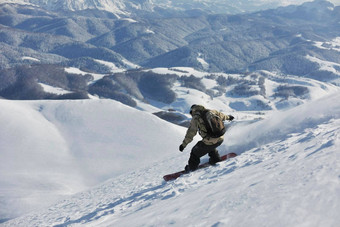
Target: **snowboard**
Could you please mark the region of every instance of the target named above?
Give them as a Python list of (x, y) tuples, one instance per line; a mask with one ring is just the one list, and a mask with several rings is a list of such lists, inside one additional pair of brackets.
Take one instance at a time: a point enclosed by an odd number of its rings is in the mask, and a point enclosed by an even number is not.
[[(189, 173), (191, 172), (187, 172), (184, 170), (178, 172), (162, 176), (164, 177), (162, 178), (166, 181), (174, 180), (181, 176), (185, 174)], [(221, 161), (228, 160), (226, 159), (232, 158), (238, 155), (234, 153), (228, 153), (228, 154), (221, 156)], [(211, 166), (211, 164), (207, 163), (203, 163), (198, 166), (198, 170), (199, 169), (205, 168)]]

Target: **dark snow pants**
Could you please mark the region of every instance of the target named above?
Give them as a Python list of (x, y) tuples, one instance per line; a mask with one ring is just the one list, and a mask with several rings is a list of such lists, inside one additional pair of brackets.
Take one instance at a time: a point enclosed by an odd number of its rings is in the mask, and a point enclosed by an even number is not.
[(220, 155), (219, 154), (216, 148), (222, 144), (224, 142), (222, 141), (216, 144), (210, 145), (206, 145), (204, 142), (200, 141), (192, 148), (190, 156), (188, 163), (190, 170), (196, 170), (200, 162), (200, 158), (208, 153), (210, 158), (209, 161), (210, 164), (214, 164), (220, 161), (221, 161)]

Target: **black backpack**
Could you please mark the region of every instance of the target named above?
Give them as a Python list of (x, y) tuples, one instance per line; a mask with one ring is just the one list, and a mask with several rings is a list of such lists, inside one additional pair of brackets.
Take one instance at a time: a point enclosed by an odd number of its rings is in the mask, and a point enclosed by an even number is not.
[(200, 113), (200, 114), (205, 124), (206, 130), (207, 128), (207, 133), (209, 137), (216, 138), (220, 137), (225, 134), (226, 130), (226, 129), (223, 122), (221, 118), (210, 110), (205, 110)]

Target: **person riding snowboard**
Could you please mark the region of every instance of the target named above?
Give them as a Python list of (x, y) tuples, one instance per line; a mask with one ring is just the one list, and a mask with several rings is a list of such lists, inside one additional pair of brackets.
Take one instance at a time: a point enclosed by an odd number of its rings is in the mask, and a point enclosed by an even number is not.
[[(193, 171), (197, 169), (200, 162), (200, 158), (204, 155), (209, 154), (209, 163), (213, 165), (222, 160), (216, 148), (222, 144), (224, 140), (224, 136), (223, 135), (225, 131), (223, 121), (227, 120), (231, 121), (235, 118), (231, 115), (226, 115), (216, 110), (207, 110), (204, 106), (195, 104), (191, 106), (190, 111), (192, 118), (184, 139), (182, 143), (179, 147), (179, 150), (182, 152), (188, 144), (192, 141), (194, 137), (198, 132), (203, 139), (200, 141), (192, 148), (188, 162), (188, 165), (185, 166), (185, 172)], [(212, 133), (211, 124), (206, 116), (208, 112), (217, 119), (221, 120), (221, 127), (223, 127), (223, 131), (216, 134)]]

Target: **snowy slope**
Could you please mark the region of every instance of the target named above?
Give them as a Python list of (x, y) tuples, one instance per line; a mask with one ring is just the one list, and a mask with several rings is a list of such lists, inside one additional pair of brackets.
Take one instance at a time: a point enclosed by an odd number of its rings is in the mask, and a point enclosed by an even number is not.
[(59, 101), (37, 101), (27, 102), (0, 100), (0, 160), (0, 202), (0, 209), (1, 219), (9, 218), (52, 203), (61, 196), (73, 194), (95, 185), (107, 179), (121, 174), (133, 169), (137, 169), (154, 162), (160, 160), (177, 149), (177, 144), (172, 141), (180, 141), (184, 130), (160, 119), (151, 114), (137, 110), (111, 100)]
[[(165, 150), (157, 153), (157, 161), (141, 169), (136, 169), (111, 179), (96, 187), (60, 201), (47, 209), (43, 209), (4, 223), (4, 226), (66, 226), (70, 225), (101, 226), (278, 226), (336, 226), (340, 221), (338, 213), (340, 206), (340, 166), (339, 162), (340, 132), (340, 93), (336, 92), (321, 99), (304, 104), (286, 111), (275, 112), (266, 119), (252, 124), (244, 124), (240, 122), (232, 126), (227, 133), (227, 138), (220, 150), (222, 154), (231, 151), (237, 152), (239, 156), (216, 166), (195, 172), (171, 182), (165, 183), (160, 176), (183, 167), (189, 155), (188, 148), (185, 153), (176, 152), (178, 141), (185, 132), (164, 123), (168, 134), (169, 145), (164, 145)], [(47, 103), (45, 115), (47, 119), (60, 119), (56, 113), (53, 118), (49, 116), (58, 105)], [(146, 151), (149, 145), (143, 144), (134, 139), (130, 144)], [(61, 129), (68, 124), (81, 124), (76, 121), (68, 121), (68, 115), (62, 115), (64, 120), (57, 123), (66, 122)], [(154, 143), (159, 144), (163, 136), (156, 136)], [(84, 133), (82, 127), (79, 131), (70, 131), (75, 135)], [(90, 129), (96, 118), (89, 117)], [(140, 161), (131, 155), (131, 159), (135, 164)], [(120, 106), (124, 111), (123, 120), (129, 111)], [(91, 139), (91, 133), (85, 133), (87, 139)], [(138, 121), (138, 128), (145, 124)], [(104, 134), (112, 129), (104, 128)], [(155, 125), (162, 124), (155, 120)], [(151, 117), (146, 119), (148, 121), (153, 121)]]

